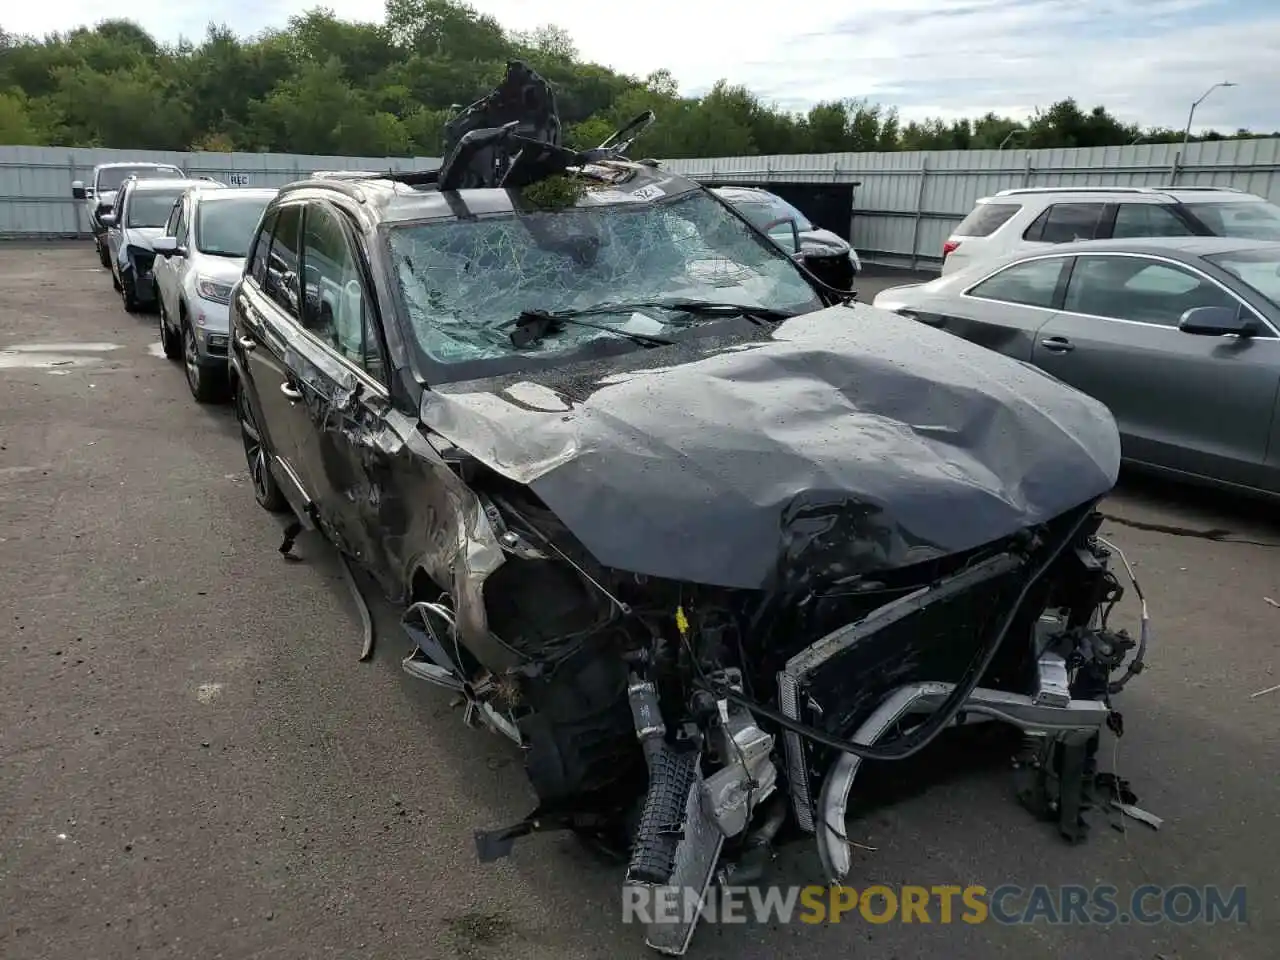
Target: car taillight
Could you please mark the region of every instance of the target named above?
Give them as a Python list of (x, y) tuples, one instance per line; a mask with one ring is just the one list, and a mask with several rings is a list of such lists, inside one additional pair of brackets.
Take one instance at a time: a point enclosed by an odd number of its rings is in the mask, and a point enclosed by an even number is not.
[(944, 260), (948, 255), (956, 250), (960, 245), (959, 241), (952, 240), (948, 240), (944, 242), (942, 250)]

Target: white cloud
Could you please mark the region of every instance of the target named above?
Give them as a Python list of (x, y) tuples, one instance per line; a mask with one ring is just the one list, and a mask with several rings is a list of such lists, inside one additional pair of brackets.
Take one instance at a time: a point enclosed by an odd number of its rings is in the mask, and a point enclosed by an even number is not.
[[(649, 0), (622, 17), (593, 0), (471, 0), (472, 5), (512, 29), (527, 29), (550, 21), (567, 28), (585, 57), (637, 76), (667, 66), (687, 92), (702, 92), (721, 77), (748, 86), (764, 98), (790, 108), (802, 108), (820, 99), (863, 97), (899, 107), (904, 118), (975, 115), (988, 111), (1021, 115), (1069, 95), (1088, 107), (1100, 102), (1128, 121), (1182, 127), (1190, 102), (1217, 80), (1232, 80), (1240, 86), (1215, 92), (1197, 112), (1197, 125), (1280, 130), (1274, 91), (1280, 87), (1280, 7), (1271, 0), (861, 0), (855, 5), (842, 0), (703, 2), (692, 0)], [(377, 20), (383, 13), (377, 0), (234, 0), (196, 12), (177, 4), (139, 7), (132, 15), (161, 39), (202, 36), (206, 20), (224, 21), (244, 34), (283, 24), (289, 15), (323, 2), (343, 18)], [(2, 17), (7, 31), (37, 33), (101, 19), (104, 10), (95, 0), (48, 0), (40, 5), (12, 6)]]

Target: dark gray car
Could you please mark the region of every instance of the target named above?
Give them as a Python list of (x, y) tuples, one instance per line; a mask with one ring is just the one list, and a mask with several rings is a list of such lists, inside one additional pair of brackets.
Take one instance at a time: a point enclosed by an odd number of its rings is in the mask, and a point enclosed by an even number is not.
[(993, 260), (927, 283), (891, 288), (876, 296), (874, 304), (1033, 364), (1107, 404), (1119, 424), (1125, 461), (1192, 479), (1280, 494), (1280, 265), (1280, 243), (1208, 237), (1077, 243)]

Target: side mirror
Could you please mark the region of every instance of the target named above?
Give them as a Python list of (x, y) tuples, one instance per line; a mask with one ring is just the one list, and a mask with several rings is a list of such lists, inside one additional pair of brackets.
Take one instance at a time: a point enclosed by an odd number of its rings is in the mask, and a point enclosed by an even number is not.
[(792, 254), (801, 254), (801, 244), (799, 234), (798, 226), (793, 218), (789, 217), (783, 217), (767, 222), (762, 229), (765, 233), (772, 237), (774, 232), (778, 227), (785, 226), (789, 226), (792, 243)]
[(152, 243), (152, 248), (157, 255), (166, 256), (176, 255), (177, 256), (184, 256), (186, 252), (178, 243), (177, 238), (173, 236), (166, 236), (155, 239)]
[(76, 180), (71, 183), (71, 189), (73, 198), (77, 200), (84, 200), (88, 198), (88, 193), (82, 181)]
[(109, 228), (115, 226), (117, 222), (117, 215), (113, 212), (105, 212), (98, 215), (99, 222), (104, 226)]
[(1179, 329), (1185, 333), (1197, 335), (1220, 336), (1233, 335), (1241, 337), (1250, 337), (1258, 332), (1258, 324), (1255, 318), (1242, 307), (1238, 309), (1226, 307), (1205, 306), (1188, 309), (1180, 318)]

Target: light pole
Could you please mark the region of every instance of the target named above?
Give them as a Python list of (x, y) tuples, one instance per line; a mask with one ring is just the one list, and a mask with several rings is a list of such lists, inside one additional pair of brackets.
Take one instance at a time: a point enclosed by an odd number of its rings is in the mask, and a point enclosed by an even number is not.
[(1213, 85), (1198, 99), (1193, 102), (1190, 109), (1186, 126), (1184, 133), (1183, 146), (1184, 152), (1188, 142), (1190, 129), (1196, 109), (1204, 100), (1208, 98), (1213, 91), (1221, 87), (1232, 87), (1238, 85), (1232, 82), (1224, 81)]

